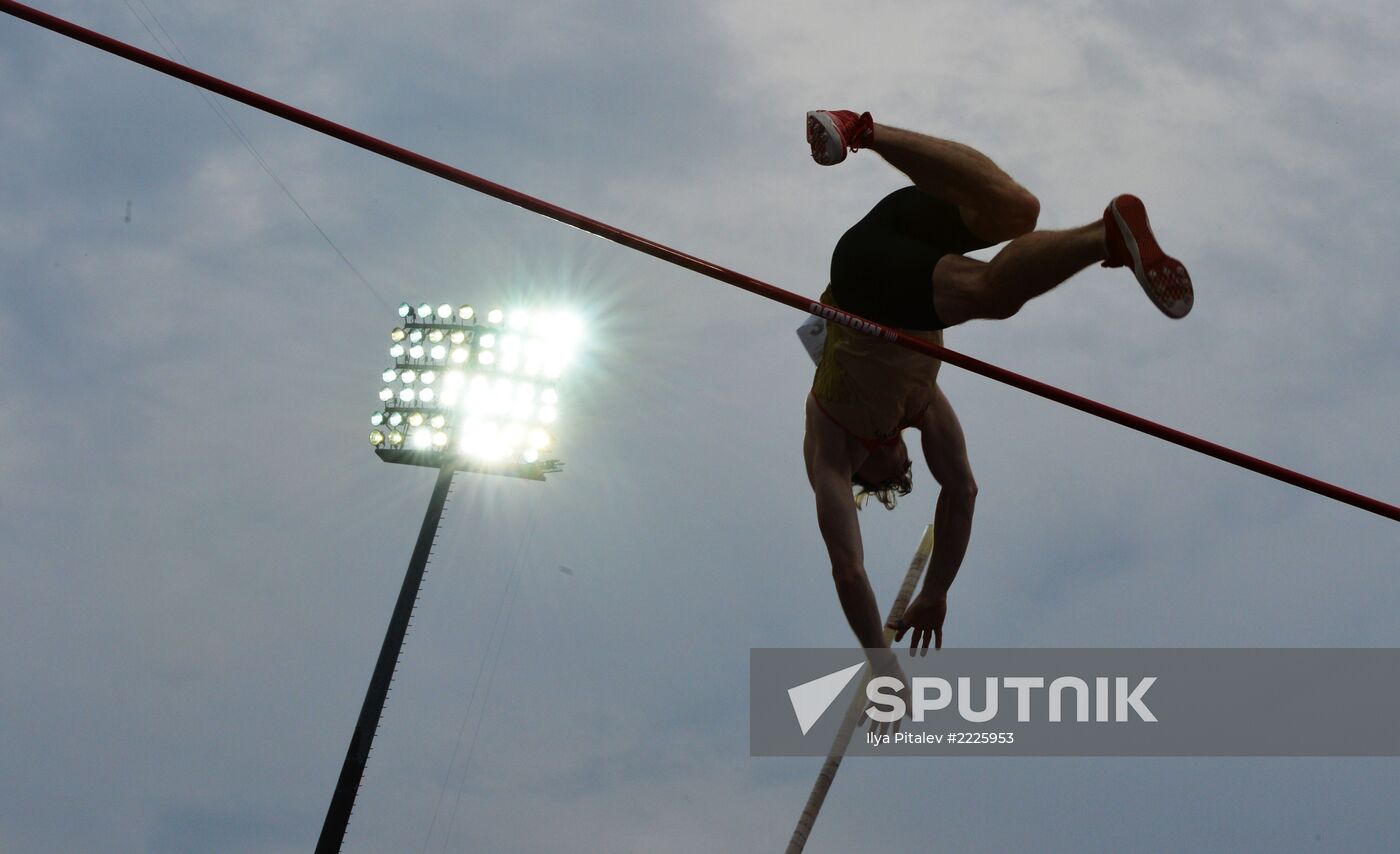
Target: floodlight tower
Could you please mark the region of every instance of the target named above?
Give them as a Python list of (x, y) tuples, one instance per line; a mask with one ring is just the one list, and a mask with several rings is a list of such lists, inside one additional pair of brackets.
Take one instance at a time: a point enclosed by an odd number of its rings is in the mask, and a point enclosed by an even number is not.
[(581, 324), (567, 313), (495, 309), (480, 318), (470, 305), (401, 304), (398, 325), (390, 332), (392, 365), (383, 372), (379, 410), (372, 415), (370, 441), (379, 457), (386, 462), (437, 468), (439, 472), (323, 825), (316, 849), (317, 854), (339, 852), (454, 474), (458, 470), (543, 481), (546, 474), (562, 470), (559, 460), (544, 457), (554, 445), (553, 427), (558, 417), (559, 397), (556, 386), (581, 336)]

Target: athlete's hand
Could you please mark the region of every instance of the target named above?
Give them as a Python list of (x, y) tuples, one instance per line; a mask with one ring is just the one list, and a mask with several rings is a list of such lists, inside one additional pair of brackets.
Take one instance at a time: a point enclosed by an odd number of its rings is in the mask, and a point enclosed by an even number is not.
[(875, 701), (868, 701), (865, 708), (866, 714), (865, 724), (870, 733), (879, 736), (892, 736), (900, 731), (904, 718), (909, 717), (912, 709), (912, 694), (909, 682), (898, 662), (895, 652), (889, 648), (876, 651), (872, 650), (868, 652), (872, 668), (871, 679), (886, 676), (895, 678), (901, 686), (893, 692), (902, 700), (904, 707), (904, 715), (899, 719), (889, 722), (881, 722), (869, 716), (869, 712), (876, 707)]
[(896, 631), (895, 642), (901, 642), (906, 632), (912, 631), (910, 649), (911, 656), (917, 651), (921, 655), (926, 655), (931, 640), (935, 649), (941, 649), (943, 640), (943, 626), (947, 611), (947, 602), (946, 595), (926, 595), (922, 593), (907, 606), (902, 618), (891, 622), (888, 626)]

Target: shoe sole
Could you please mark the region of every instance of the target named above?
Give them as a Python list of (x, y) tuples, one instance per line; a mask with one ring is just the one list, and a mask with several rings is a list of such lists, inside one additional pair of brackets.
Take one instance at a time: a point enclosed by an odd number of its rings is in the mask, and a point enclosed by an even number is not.
[(846, 155), (846, 148), (842, 141), (840, 133), (829, 116), (825, 111), (808, 111), (807, 116), (807, 138), (814, 161), (821, 165), (834, 165), (843, 161)]
[(1189, 314), (1194, 302), (1194, 291), (1189, 274), (1181, 262), (1165, 254), (1157, 243), (1150, 227), (1144, 207), (1139, 199), (1132, 197), (1126, 199), (1115, 199), (1110, 207), (1115, 224), (1131, 258), (1133, 271), (1145, 294), (1165, 315), (1173, 319), (1179, 319)]

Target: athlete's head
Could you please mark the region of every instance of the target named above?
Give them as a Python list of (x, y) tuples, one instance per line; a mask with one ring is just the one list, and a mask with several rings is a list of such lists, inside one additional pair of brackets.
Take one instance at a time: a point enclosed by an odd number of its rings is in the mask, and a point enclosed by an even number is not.
[(858, 507), (863, 507), (867, 499), (872, 495), (888, 509), (893, 509), (898, 497), (909, 494), (912, 490), (911, 463), (906, 445), (901, 438), (892, 445), (879, 447), (873, 450), (853, 475), (852, 482), (860, 490), (854, 495)]

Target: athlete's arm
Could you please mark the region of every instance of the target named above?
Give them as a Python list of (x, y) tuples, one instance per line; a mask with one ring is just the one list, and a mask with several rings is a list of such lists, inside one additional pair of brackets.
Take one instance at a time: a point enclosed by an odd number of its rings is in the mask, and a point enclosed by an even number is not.
[(910, 649), (921, 648), (926, 650), (931, 640), (936, 648), (942, 648), (943, 625), (947, 609), (947, 592), (959, 570), (969, 542), (977, 489), (968, 458), (964, 435), (955, 413), (941, 389), (936, 388), (934, 400), (917, 426), (921, 433), (921, 444), (931, 473), (940, 486), (935, 515), (935, 545), (927, 577), (920, 593), (909, 605), (902, 620), (896, 625), (897, 641), (903, 639), (905, 631), (913, 630)]
[(831, 561), (833, 578), (845, 617), (864, 648), (882, 648), (887, 646), (876, 600), (863, 565), (863, 549), (856, 506), (852, 497), (851, 473), (860, 461), (852, 459), (853, 451), (844, 432), (819, 411), (810, 396), (807, 403), (807, 426), (803, 449), (809, 480), (814, 492), (818, 524)]

